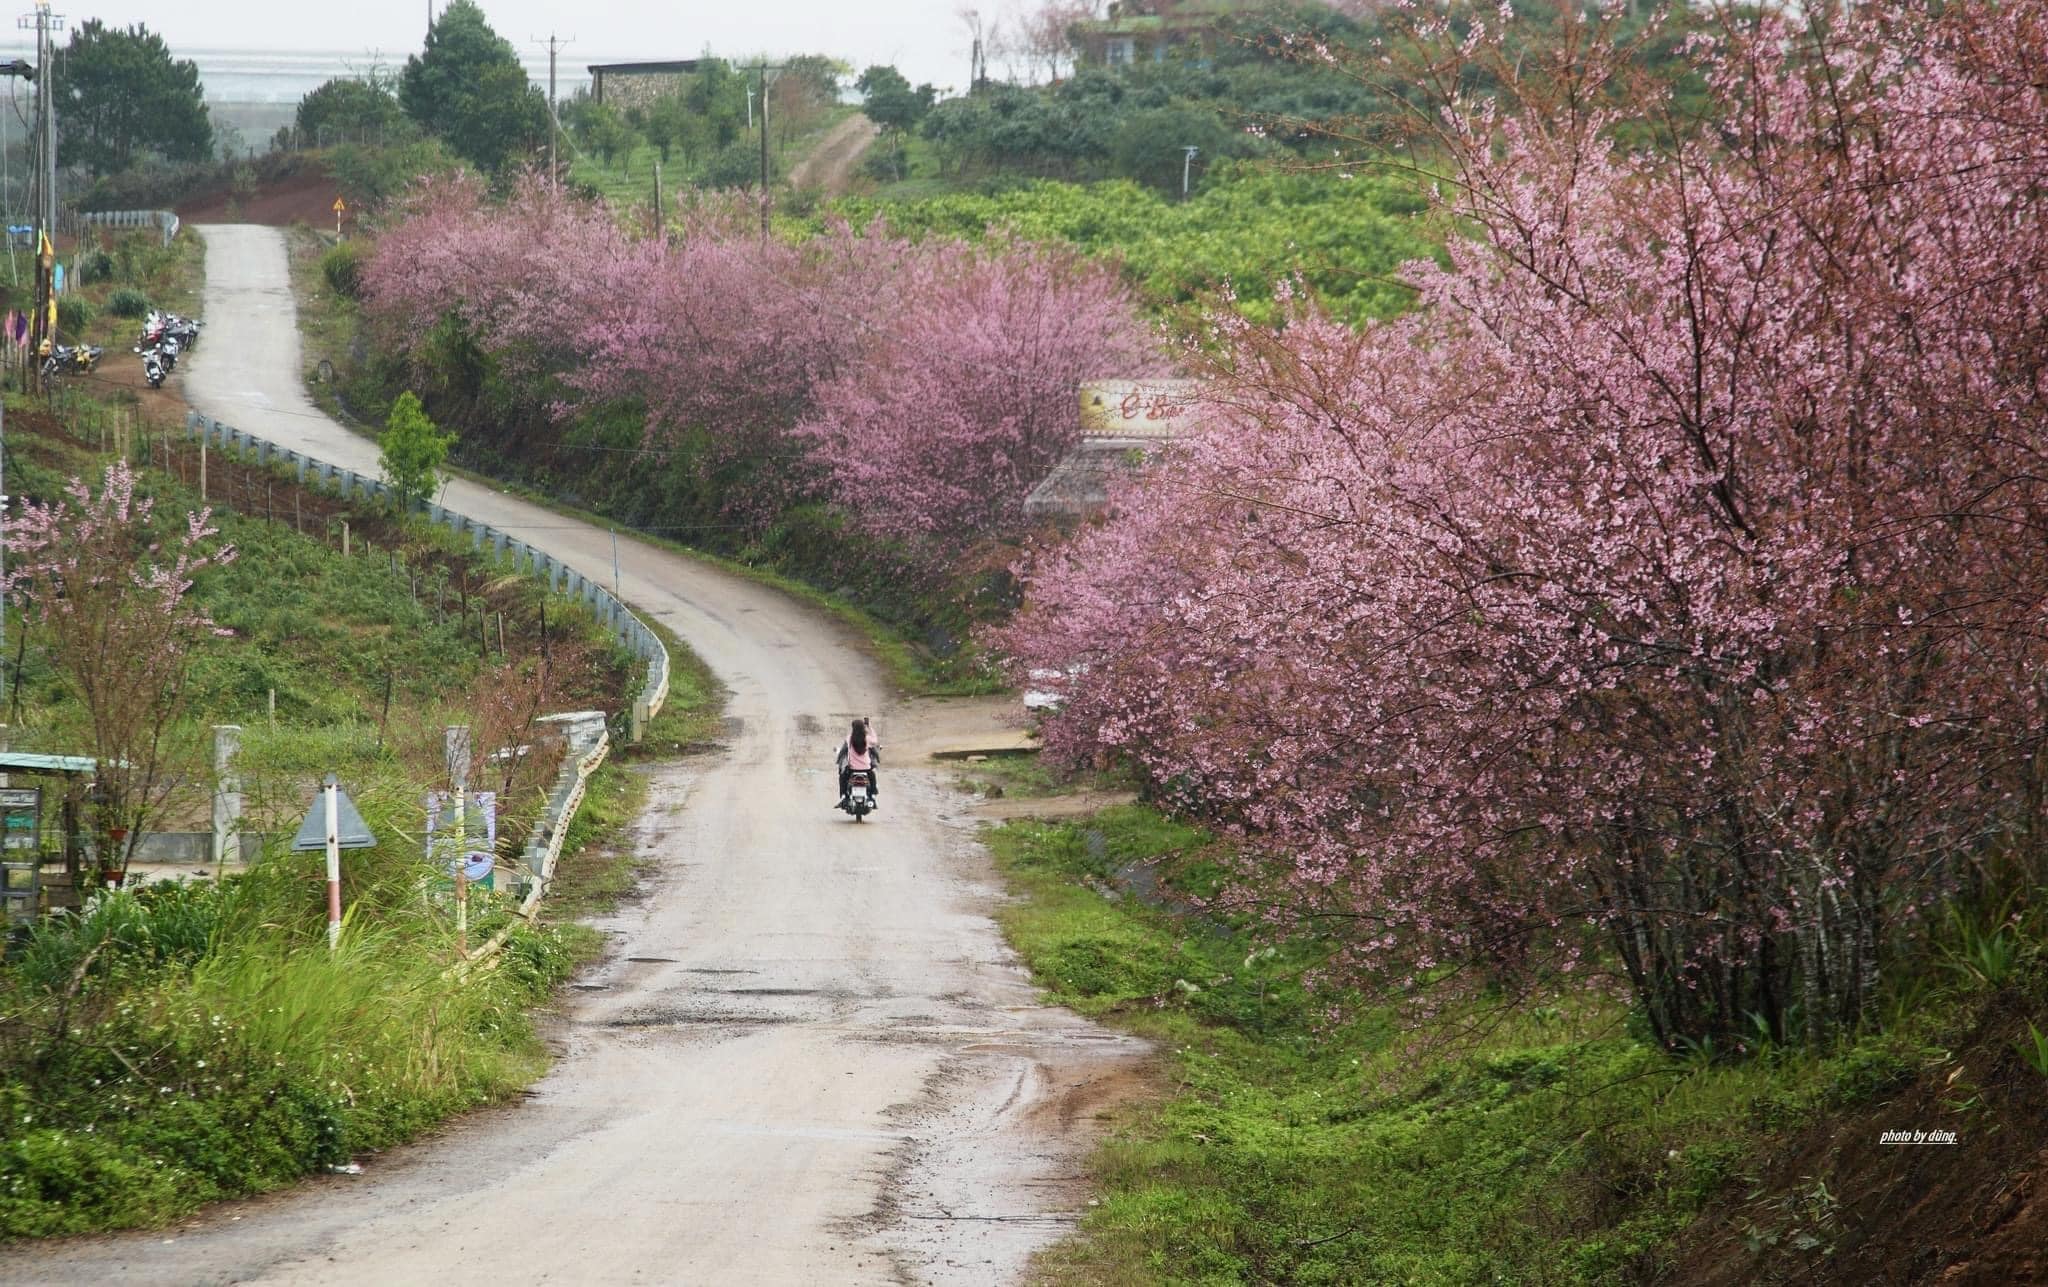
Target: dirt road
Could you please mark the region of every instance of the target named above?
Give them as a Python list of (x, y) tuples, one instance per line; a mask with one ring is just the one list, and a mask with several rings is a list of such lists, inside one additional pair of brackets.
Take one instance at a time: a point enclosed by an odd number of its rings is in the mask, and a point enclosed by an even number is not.
[(817, 187), (827, 195), (838, 195), (845, 192), (858, 162), (879, 134), (878, 127), (866, 116), (857, 113), (848, 117), (826, 134), (809, 154), (790, 169), (789, 180), (793, 188)]
[[(524, 1103), (481, 1114), (414, 1148), (368, 1159), (364, 1176), (326, 1178), (292, 1193), (224, 1207), (186, 1229), (7, 1250), (0, 1281), (50, 1283), (676, 1283), (737, 1284), (988, 1283), (1015, 1280), (1029, 1254), (1059, 1234), (1086, 1199), (1073, 1180), (1100, 1108), (1123, 1093), (1143, 1053), (1131, 1043), (1039, 1003), (987, 915), (997, 893), (952, 792), (934, 771), (886, 764), (878, 820), (856, 826), (829, 809), (831, 750), (850, 716), (872, 712), (886, 749), (892, 719), (879, 673), (827, 623), (783, 596), (625, 539), (618, 564), (623, 597), (688, 640), (732, 689), (727, 750), (658, 772), (636, 843), (659, 866), (645, 897), (614, 924), (619, 950), (566, 1004), (563, 1059)], [(207, 227), (207, 337), (183, 375), (191, 402), (213, 416), (335, 462), (375, 472), (376, 449), (318, 414), (303, 395), (283, 236), (268, 227)], [(609, 534), (463, 482), (445, 502), (551, 550), (594, 578), (612, 576)]]

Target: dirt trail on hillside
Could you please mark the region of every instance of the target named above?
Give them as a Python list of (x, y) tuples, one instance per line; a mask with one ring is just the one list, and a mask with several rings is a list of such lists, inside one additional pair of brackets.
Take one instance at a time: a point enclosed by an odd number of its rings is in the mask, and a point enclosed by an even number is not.
[[(1142, 1046), (1040, 1002), (988, 914), (1000, 895), (959, 795), (939, 769), (885, 767), (878, 819), (858, 826), (830, 809), (832, 748), (852, 714), (873, 714), (885, 747), (894, 713), (879, 672), (835, 625), (786, 596), (621, 537), (618, 572), (624, 598), (689, 641), (732, 691), (723, 751), (652, 770), (651, 800), (634, 840), (654, 868), (643, 898), (609, 925), (617, 950), (564, 1004), (557, 1028), (563, 1058), (523, 1103), (472, 1116), (424, 1144), (367, 1159), (361, 1177), (328, 1177), (286, 1195), (226, 1206), (174, 1231), (13, 1247), (0, 1254), (0, 1281), (47, 1283), (464, 1283), (975, 1284), (1016, 1280), (1030, 1255), (1064, 1232), (1087, 1201), (1076, 1177), (1105, 1107), (1125, 1098), (1145, 1062)], [(283, 237), (271, 228), (208, 226), (207, 340), (182, 374), (191, 403), (210, 415), (337, 464), (375, 472), (377, 447), (321, 416), (304, 397)], [(610, 534), (472, 484), (453, 483), (444, 503), (551, 550), (591, 577), (613, 577)]]
[(818, 187), (828, 196), (845, 193), (859, 160), (880, 133), (874, 123), (864, 115), (856, 113), (843, 121), (823, 137), (809, 154), (792, 168), (789, 178), (793, 188)]

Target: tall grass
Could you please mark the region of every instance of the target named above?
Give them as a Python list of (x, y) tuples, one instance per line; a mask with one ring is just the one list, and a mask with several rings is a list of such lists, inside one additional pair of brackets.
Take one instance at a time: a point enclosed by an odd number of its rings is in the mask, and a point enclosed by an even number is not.
[[(338, 951), (326, 950), (323, 854), (290, 852), (281, 836), (249, 872), (217, 882), (112, 892), (35, 928), (0, 980), (0, 1238), (164, 1223), (214, 1198), (266, 1189), (409, 1137), (444, 1116), (505, 1094), (531, 1080), (546, 1062), (526, 1010), (570, 969), (570, 954), (554, 930), (518, 929), (501, 966), (457, 986), (447, 975), (458, 956), (446, 882), (420, 852), (417, 791), (390, 757), (361, 756), (360, 732), (342, 728), (312, 738), (295, 750), (259, 736), (255, 761), (261, 772), (287, 774), (357, 752), (350, 789), (380, 844), (344, 855), (345, 923)], [(493, 915), (491, 898), (478, 895), (479, 920)]]

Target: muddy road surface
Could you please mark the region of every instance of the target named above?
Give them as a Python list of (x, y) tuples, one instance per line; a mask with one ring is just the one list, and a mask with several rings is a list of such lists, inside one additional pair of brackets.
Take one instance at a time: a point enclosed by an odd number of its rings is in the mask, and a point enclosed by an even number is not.
[[(1077, 1176), (1104, 1109), (1130, 1087), (1144, 1054), (1132, 1043), (1040, 1003), (988, 915), (1000, 893), (942, 770), (888, 762), (891, 710), (882, 676), (837, 628), (784, 596), (624, 538), (617, 569), (623, 598), (686, 638), (732, 690), (725, 749), (659, 769), (634, 841), (655, 867), (642, 897), (612, 922), (613, 956), (569, 993), (557, 1028), (563, 1057), (522, 1102), (476, 1114), (423, 1143), (365, 1160), (364, 1175), (326, 1177), (284, 1194), (224, 1206), (173, 1230), (11, 1248), (0, 1254), (0, 1281), (45, 1283), (796, 1284), (998, 1283), (1018, 1280), (1031, 1253), (1060, 1235), (1087, 1200)], [(190, 402), (207, 414), (332, 462), (375, 473), (377, 449), (319, 414), (303, 394), (283, 235), (272, 228), (208, 226), (207, 336), (182, 375)], [(609, 533), (460, 481), (443, 502), (548, 549), (596, 579), (613, 575)], [(880, 813), (862, 826), (833, 811), (832, 752), (847, 720), (873, 714), (885, 751)]]

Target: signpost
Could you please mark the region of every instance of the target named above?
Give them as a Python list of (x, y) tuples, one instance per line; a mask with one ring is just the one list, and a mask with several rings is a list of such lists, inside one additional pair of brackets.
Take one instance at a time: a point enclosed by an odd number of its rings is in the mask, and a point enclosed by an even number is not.
[(4, 903), (5, 920), (8, 927), (32, 924), (38, 913), (40, 874), (40, 824), (42, 788), (0, 788), (0, 874), (0, 903)]
[(468, 726), (447, 726), (444, 731), (444, 755), (453, 792), (454, 837), (457, 860), (454, 876), (456, 903), (458, 949), (467, 954), (467, 921), (468, 879), (464, 861), (468, 848), (466, 820), (467, 790), (471, 761), (470, 731)]
[(293, 843), (293, 851), (312, 851), (325, 848), (327, 860), (328, 937), (331, 952), (337, 948), (341, 921), (340, 850), (344, 848), (363, 848), (375, 846), (376, 840), (354, 804), (339, 786), (334, 774), (325, 777), (321, 798), (308, 813)]
[(342, 238), (342, 221), (347, 208), (342, 197), (338, 195), (333, 204), (332, 209), (336, 218), (336, 228), (337, 240)]

